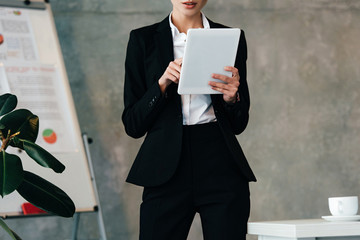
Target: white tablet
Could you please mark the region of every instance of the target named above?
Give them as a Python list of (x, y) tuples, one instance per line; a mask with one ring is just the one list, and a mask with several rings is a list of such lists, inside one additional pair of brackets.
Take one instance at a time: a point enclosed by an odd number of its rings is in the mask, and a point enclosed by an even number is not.
[(224, 70), (224, 66), (234, 66), (241, 31), (237, 28), (217, 28), (213, 29), (189, 29), (187, 33), (187, 37), (183, 59), (179, 82), (178, 91), (179, 94), (221, 94), (221, 93), (212, 89), (208, 84), (209, 81), (221, 81), (210, 77), (214, 73), (230, 76), (233, 74), (232, 73)]

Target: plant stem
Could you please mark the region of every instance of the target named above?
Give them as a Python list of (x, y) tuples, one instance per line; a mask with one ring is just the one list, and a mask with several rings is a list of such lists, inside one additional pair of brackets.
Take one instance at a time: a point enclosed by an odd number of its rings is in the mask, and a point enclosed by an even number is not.
[(4, 140), (2, 133), (1, 136), (2, 144), (0, 150), (0, 151), (5, 150), (7, 149), (5, 148), (7, 148), (9, 144), (11, 139), (12, 139), (16, 136), (20, 134), (20, 132), (18, 132), (12, 135), (10, 135), (11, 132), (9, 128), (7, 136)]

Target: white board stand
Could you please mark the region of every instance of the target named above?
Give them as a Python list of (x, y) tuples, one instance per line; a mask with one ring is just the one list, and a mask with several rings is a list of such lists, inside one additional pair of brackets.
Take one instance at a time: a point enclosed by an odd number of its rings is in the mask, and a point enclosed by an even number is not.
[[(90, 137), (89, 139), (86, 133), (84, 133), (82, 137), (83, 137), (83, 141), (85, 149), (91, 176), (91, 178), (95, 195), (96, 199), (97, 205), (96, 209), (93, 210), (97, 212), (97, 217), (99, 230), (100, 240), (107, 240), (104, 222), (103, 219), (102, 210), (101, 205), (99, 200), (95, 177), (92, 164), (89, 146), (89, 144), (91, 141)], [(77, 240), (78, 224), (79, 226), (80, 216), (80, 212), (76, 213), (75, 212), (74, 219), (72, 235), (72, 240)]]
[[(86, 134), (82, 134), (79, 125), (68, 79), (50, 4), (45, 1), (35, 0), (26, 5), (23, 0), (0, 0), (0, 9), (2, 13), (0, 17), (7, 25), (1, 24), (5, 41), (0, 47), (1, 52), (0, 70), (4, 73), (0, 75), (0, 79), (8, 83), (11, 93), (13, 89), (11, 83), (12, 79), (16, 79), (8, 69), (18, 69), (24, 67), (24, 69), (55, 69), (56, 74), (53, 81), (56, 90), (53, 95), (58, 95), (59, 113), (63, 119), (65, 131), (55, 131), (59, 141), (62, 133), (70, 147), (53, 150), (44, 147), (65, 165), (66, 169), (61, 175), (55, 174), (50, 169), (42, 168), (23, 152), (18, 154), (22, 160), (24, 168), (40, 176), (54, 184), (66, 192), (74, 202), (77, 211), (74, 216), (73, 239), (76, 239), (77, 231), (81, 212), (97, 212), (99, 231), (102, 240), (107, 240), (104, 225), (89, 149), (89, 140)], [(22, 218), (40, 216), (53, 216), (48, 214), (34, 215), (24, 215), (20, 206), (26, 201), (17, 193), (15, 192), (0, 200), (0, 217), (17, 217)], [(25, 36), (28, 40), (27, 46), (31, 43), (31, 53), (29, 58), (28, 51), (17, 51), (18, 54), (8, 54), (10, 48), (7, 44), (9, 39), (19, 39)], [(38, 115), (43, 126), (45, 125), (42, 117), (35, 110), (28, 108)], [(16, 94), (20, 103), (22, 94)], [(24, 35), (14, 36), (20, 31)], [(14, 56), (19, 57), (14, 60)]]

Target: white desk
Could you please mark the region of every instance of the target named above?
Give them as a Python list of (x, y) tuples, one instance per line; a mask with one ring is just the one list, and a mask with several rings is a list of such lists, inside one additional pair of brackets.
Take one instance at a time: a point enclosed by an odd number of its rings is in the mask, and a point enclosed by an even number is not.
[(360, 240), (360, 221), (348, 222), (332, 222), (321, 219), (310, 219), (306, 220), (298, 220), (276, 221), (254, 222), (248, 222), (248, 234), (259, 235), (258, 240), (315, 240), (319, 239), (324, 240)]

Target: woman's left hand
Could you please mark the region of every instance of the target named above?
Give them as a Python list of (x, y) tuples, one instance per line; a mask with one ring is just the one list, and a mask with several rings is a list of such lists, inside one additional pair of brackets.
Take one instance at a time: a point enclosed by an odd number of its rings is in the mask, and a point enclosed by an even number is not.
[(237, 68), (229, 66), (227, 66), (223, 69), (226, 71), (232, 72), (232, 77), (230, 77), (220, 74), (212, 74), (212, 78), (220, 80), (224, 82), (220, 82), (210, 81), (209, 84), (212, 88), (212, 89), (220, 92), (223, 93), (223, 98), (225, 102), (230, 103), (235, 103), (237, 99), (237, 95), (238, 89), (240, 82), (239, 83), (240, 77)]

